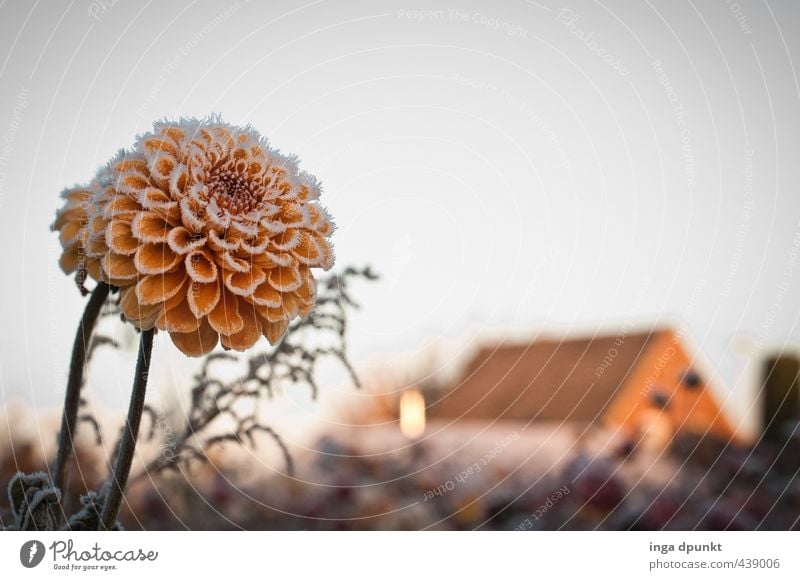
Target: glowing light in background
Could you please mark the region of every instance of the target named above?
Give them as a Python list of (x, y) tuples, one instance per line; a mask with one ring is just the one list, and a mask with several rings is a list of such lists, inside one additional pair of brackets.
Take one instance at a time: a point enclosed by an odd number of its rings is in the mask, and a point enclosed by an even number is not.
[(416, 439), (424, 434), (426, 423), (426, 412), (424, 396), (418, 391), (414, 389), (405, 392), (402, 396), (400, 402), (400, 427), (403, 434), (410, 439)]

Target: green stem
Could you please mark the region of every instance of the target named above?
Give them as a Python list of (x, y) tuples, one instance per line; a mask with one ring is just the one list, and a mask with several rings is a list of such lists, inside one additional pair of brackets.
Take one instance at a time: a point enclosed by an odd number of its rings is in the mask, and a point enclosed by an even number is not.
[(109, 488), (101, 517), (100, 530), (112, 530), (115, 526), (132, 464), (145, 401), (146, 389), (153, 343), (154, 329), (142, 331), (132, 393), (127, 418)]

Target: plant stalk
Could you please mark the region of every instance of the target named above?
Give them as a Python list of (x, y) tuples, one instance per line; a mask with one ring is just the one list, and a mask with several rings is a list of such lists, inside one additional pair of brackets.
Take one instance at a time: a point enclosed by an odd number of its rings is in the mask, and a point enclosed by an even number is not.
[(63, 492), (66, 476), (66, 468), (71, 458), (74, 446), (74, 439), (80, 402), (80, 395), (83, 384), (89, 345), (94, 328), (110, 290), (110, 286), (102, 281), (97, 283), (87, 303), (75, 337), (71, 359), (64, 405), (61, 427), (59, 434), (57, 453), (53, 470), (53, 485)]
[(153, 343), (154, 330), (142, 330), (134, 380), (127, 418), (111, 480), (107, 496), (105, 500), (100, 522), (100, 530), (111, 530), (115, 527), (126, 485), (129, 477), (139, 431), (145, 401), (146, 389)]

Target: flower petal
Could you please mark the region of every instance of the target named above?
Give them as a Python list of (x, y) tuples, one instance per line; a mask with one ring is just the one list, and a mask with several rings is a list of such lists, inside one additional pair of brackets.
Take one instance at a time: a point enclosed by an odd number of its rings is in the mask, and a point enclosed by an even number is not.
[(268, 246), (270, 240), (269, 236), (266, 232), (262, 232), (255, 237), (248, 239), (241, 239), (240, 244), (241, 248), (248, 253), (255, 256), (264, 252)]
[(334, 260), (334, 254), (330, 243), (320, 236), (316, 236), (316, 240), (322, 254), (322, 259), (319, 264), (315, 264), (327, 271), (333, 266)]
[(133, 198), (126, 195), (117, 195), (107, 204), (103, 210), (103, 217), (108, 220), (125, 217), (130, 218), (138, 214), (142, 209), (139, 203)]
[(92, 235), (85, 243), (85, 248), (87, 255), (98, 258), (102, 257), (108, 252), (108, 247), (105, 242), (105, 234), (101, 235)]
[(90, 258), (86, 260), (85, 265), (86, 270), (92, 278), (98, 281), (102, 280), (102, 270), (99, 259)]
[(122, 255), (130, 255), (136, 252), (139, 243), (133, 236), (130, 224), (120, 220), (113, 220), (106, 226), (105, 237), (105, 242), (108, 247), (115, 252)]
[(173, 140), (159, 137), (150, 137), (144, 139), (142, 144), (146, 152), (150, 154), (151, 159), (156, 156), (160, 152), (166, 152), (176, 157), (179, 155), (177, 148)]
[(147, 163), (145, 159), (130, 152), (127, 152), (123, 158), (114, 164), (114, 167), (118, 172), (123, 173), (130, 171), (138, 171), (143, 173), (147, 171)]
[(296, 257), (299, 262), (313, 266), (321, 264), (324, 257), (319, 245), (315, 236), (304, 230), (296, 247), (292, 250), (292, 254)]
[(132, 170), (121, 174), (116, 181), (116, 188), (119, 192), (135, 196), (139, 196), (142, 191), (150, 186), (150, 182), (147, 176), (141, 172), (136, 170)]
[(222, 255), (222, 266), (226, 269), (236, 272), (246, 272), (251, 269), (251, 265), (247, 261), (235, 256), (230, 251), (225, 251)]
[(290, 202), (281, 204), (281, 211), (278, 215), (278, 220), (288, 227), (300, 227), (310, 225), (310, 219), (309, 212), (306, 205), (302, 205), (298, 203)]
[(253, 305), (241, 300), (239, 302), (239, 313), (243, 320), (243, 328), (238, 332), (231, 335), (221, 335), (221, 341), (224, 346), (228, 348), (232, 348), (239, 351), (243, 351), (254, 345), (262, 335), (261, 323)]
[(288, 321), (287, 313), (282, 305), (276, 308), (270, 307), (258, 306), (259, 312), (263, 318), (270, 322)]
[(225, 277), (225, 286), (233, 293), (240, 296), (250, 296), (260, 284), (264, 282), (266, 278), (265, 272), (259, 267), (254, 265), (248, 272), (230, 272)]
[(277, 290), (283, 292), (288, 292), (293, 291), (300, 287), (302, 283), (301, 277), (297, 266), (292, 266), (284, 267), (280, 266), (269, 270), (268, 280), (271, 285)]
[(263, 325), (263, 334), (273, 346), (278, 343), (285, 333), (288, 327), (288, 321), (283, 321), (277, 322), (268, 322)]
[(178, 333), (174, 332), (170, 333), (170, 337), (178, 349), (188, 356), (197, 357), (202, 356), (212, 351), (218, 343), (219, 337), (218, 333), (211, 327), (207, 321), (202, 321), (197, 330), (186, 333)]
[(185, 258), (184, 263), (188, 274), (192, 280), (202, 283), (208, 283), (217, 280), (218, 272), (218, 268), (209, 252), (206, 249), (192, 250)]
[(137, 294), (133, 285), (120, 290), (120, 304), (123, 314), (128, 321), (135, 322), (151, 319), (154, 320), (161, 308), (161, 304), (151, 305), (143, 305), (139, 302)]
[(81, 261), (81, 256), (77, 244), (75, 246), (65, 249), (61, 255), (59, 260), (59, 264), (62, 270), (66, 274), (70, 274), (77, 269)]
[(141, 205), (146, 209), (157, 210), (164, 212), (177, 205), (177, 203), (171, 199), (168, 193), (161, 189), (153, 187), (148, 187), (140, 192), (138, 199)]
[(175, 295), (181, 299), (169, 308), (164, 308), (156, 321), (156, 325), (159, 329), (171, 332), (186, 333), (197, 330), (200, 325), (200, 320), (195, 316), (190, 307), (186, 296), (179, 293)]
[(282, 303), (281, 308), (284, 313), (284, 317), (288, 320), (295, 318), (299, 312), (300, 306), (300, 302), (294, 293), (284, 293), (282, 296)]
[(208, 320), (211, 326), (222, 335), (232, 335), (241, 331), (244, 326), (244, 320), (238, 311), (238, 302), (235, 296), (224, 290), (223, 289), (221, 298), (215, 307), (208, 315)]
[(179, 203), (181, 211), (181, 219), (184, 226), (189, 230), (193, 232), (202, 232), (206, 222), (203, 218), (205, 211), (200, 205), (198, 201), (187, 195), (182, 198)]
[(283, 222), (269, 218), (265, 218), (261, 220), (260, 224), (264, 229), (270, 233), (275, 234), (280, 233), (286, 230), (287, 226)]
[(206, 208), (207, 225), (212, 226), (220, 231), (225, 231), (230, 226), (231, 220), (230, 213), (221, 209), (217, 203), (216, 198), (211, 198)]
[(170, 185), (170, 178), (173, 171), (177, 164), (175, 157), (168, 153), (162, 152), (151, 157), (149, 167), (151, 177), (160, 188), (168, 189)]
[(184, 139), (185, 135), (184, 131), (180, 128), (176, 126), (172, 125), (165, 125), (163, 126), (159, 126), (159, 130), (162, 135), (171, 139), (177, 143), (180, 143)]
[(221, 296), (220, 284), (216, 279), (211, 283), (205, 283), (192, 282), (189, 286), (187, 294), (187, 299), (189, 306), (193, 313), (198, 319), (208, 315), (217, 305)]
[(102, 260), (102, 265), (106, 276), (112, 280), (131, 280), (136, 278), (139, 273), (131, 256), (124, 256), (110, 251), (105, 254)]
[(99, 215), (95, 215), (88, 223), (88, 233), (91, 235), (101, 235), (105, 236), (105, 231), (107, 222), (103, 217)]
[(206, 242), (206, 236), (198, 233), (193, 233), (183, 227), (179, 226), (171, 229), (167, 235), (167, 242), (174, 251), (180, 254), (185, 254), (194, 249), (202, 247)]
[(273, 308), (278, 308), (281, 304), (281, 294), (276, 290), (266, 281), (265, 281), (254, 290), (251, 297), (254, 303), (261, 306), (265, 306)]
[(303, 280), (303, 284), (297, 289), (296, 294), (301, 301), (306, 302), (313, 302), (316, 297), (316, 282), (308, 269), (300, 268), (301, 279)]
[(187, 167), (183, 164), (179, 164), (174, 167), (170, 176), (169, 185), (169, 189), (171, 194), (174, 199), (179, 200), (184, 196), (188, 182), (189, 176)]
[(227, 250), (232, 251), (236, 250), (239, 247), (240, 243), (239, 239), (232, 237), (229, 239), (226, 237), (220, 237), (218, 233), (214, 230), (210, 230), (208, 233), (208, 242), (210, 247), (217, 252), (222, 252)]
[(149, 305), (162, 303), (171, 298), (180, 290), (186, 278), (186, 272), (182, 267), (175, 270), (162, 274), (150, 275), (146, 276), (139, 281), (136, 287), (137, 297), (140, 303), (144, 305)]
[(287, 251), (295, 249), (301, 241), (301, 230), (293, 228), (288, 228), (287, 230), (277, 235), (271, 240), (273, 247), (279, 251)]
[(168, 244), (159, 243), (157, 244), (146, 244), (142, 245), (136, 250), (135, 257), (135, 264), (138, 270), (144, 274), (160, 274), (168, 271), (174, 268), (181, 260), (181, 256), (172, 251)]
[(131, 230), (134, 236), (142, 242), (155, 243), (166, 241), (170, 228), (169, 223), (156, 213), (151, 211), (139, 212), (131, 223)]
[(244, 221), (243, 219), (231, 219), (230, 224), (231, 228), (246, 236), (253, 237), (258, 234), (258, 224), (256, 223)]
[(52, 226), (52, 231), (60, 231), (67, 224), (71, 222), (79, 222), (87, 219), (86, 216), (87, 211), (80, 207), (74, 207), (67, 209), (66, 207), (58, 211), (55, 221)]

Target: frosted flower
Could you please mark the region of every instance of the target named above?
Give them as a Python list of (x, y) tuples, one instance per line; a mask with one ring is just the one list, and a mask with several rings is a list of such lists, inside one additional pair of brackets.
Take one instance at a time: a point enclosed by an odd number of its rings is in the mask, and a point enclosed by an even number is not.
[[(273, 344), (281, 338), (293, 317), (307, 315), (314, 306), (316, 285), (310, 268), (330, 269), (334, 258), (329, 239), (334, 227), (326, 211), (317, 203), (320, 190), (315, 178), (298, 170), (295, 159), (278, 154), (253, 129), (234, 127), (218, 121), (183, 120), (156, 124), (153, 131), (138, 138), (132, 151), (123, 151), (98, 174), (86, 242), (87, 257), (100, 262), (102, 279), (120, 288), (120, 303), (125, 318), (141, 330), (156, 327), (169, 333), (174, 343), (187, 355), (199, 356), (212, 350), (220, 339), (224, 347), (245, 351), (263, 335)], [(101, 244), (92, 236), (102, 224)]]
[[(93, 226), (97, 228), (103, 238), (104, 223), (101, 216), (96, 216), (92, 210), (93, 200), (96, 190), (93, 185), (86, 187), (75, 187), (64, 190), (60, 196), (65, 200), (64, 204), (58, 212), (51, 229), (59, 232), (59, 240), (62, 246), (62, 253), (60, 257), (59, 264), (63, 271), (68, 274), (75, 273), (77, 283), (81, 288), (88, 275), (99, 282), (102, 278), (99, 258), (87, 256), (87, 244), (94, 243), (103, 245), (102, 239), (98, 240), (98, 236), (91, 237), (90, 232)], [(98, 219), (96, 223), (92, 225), (92, 219)]]

